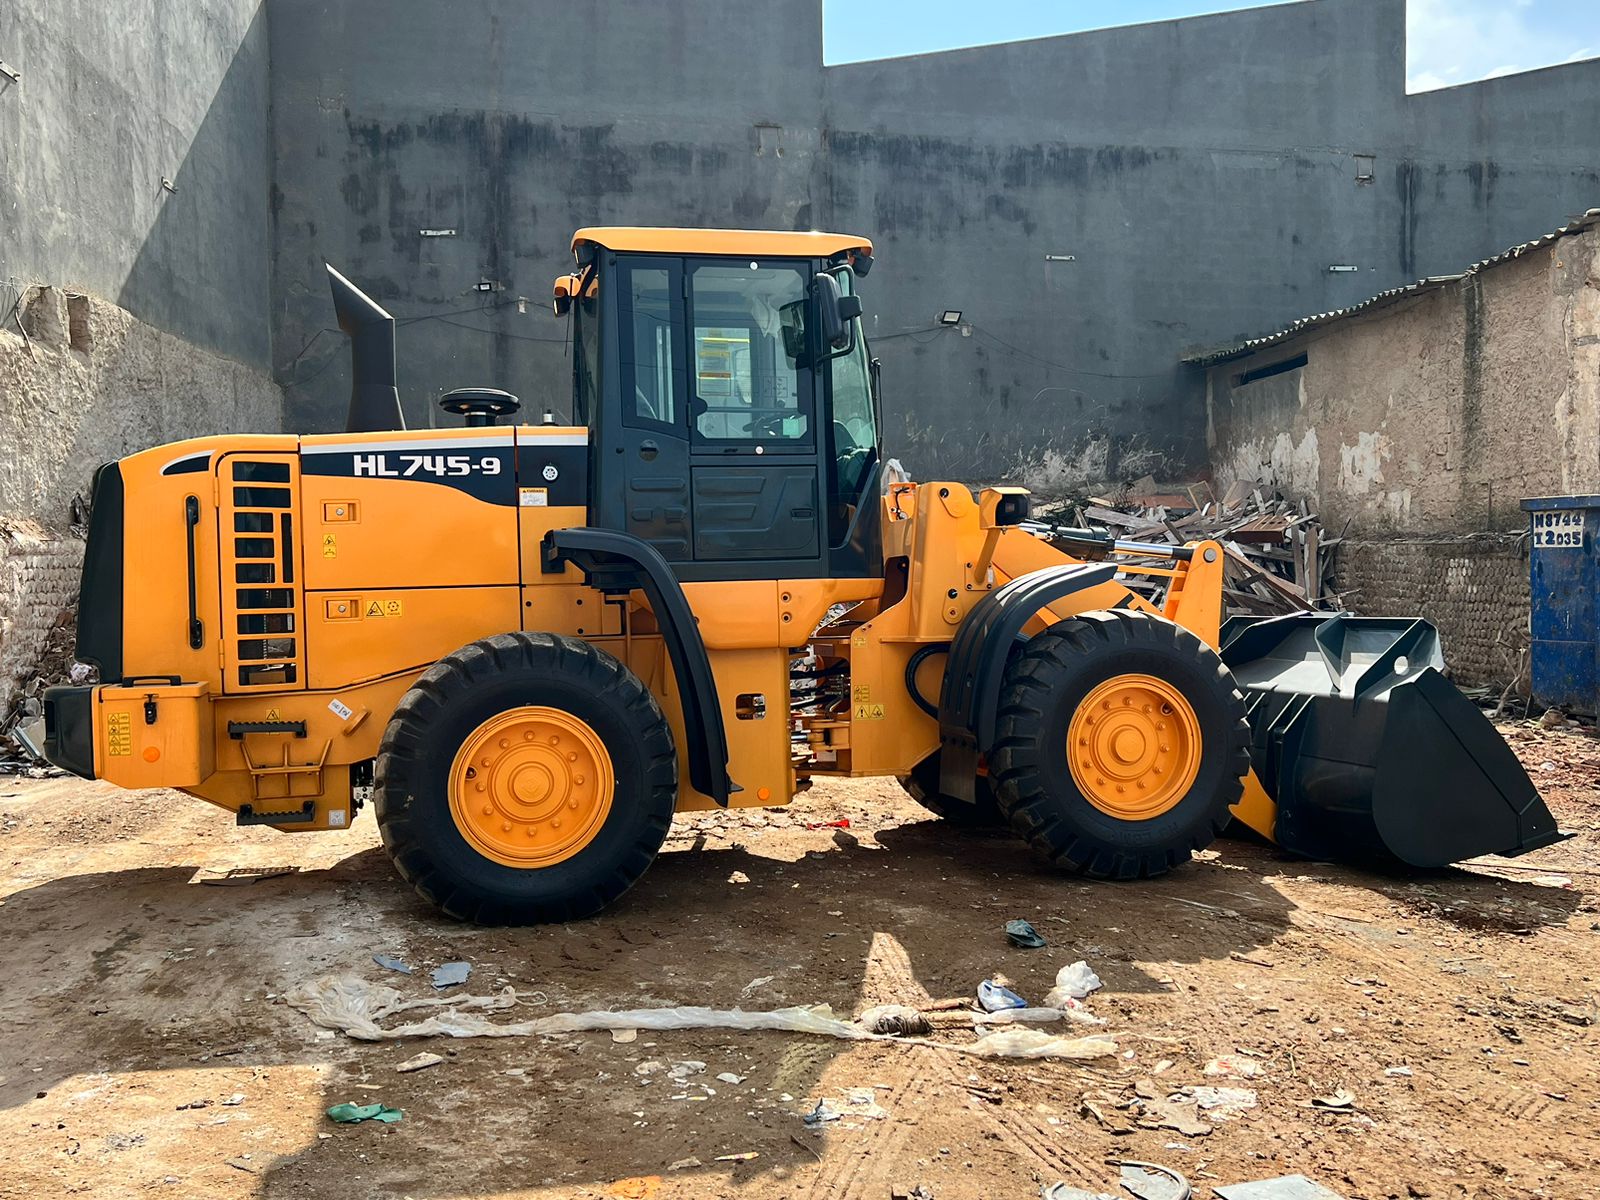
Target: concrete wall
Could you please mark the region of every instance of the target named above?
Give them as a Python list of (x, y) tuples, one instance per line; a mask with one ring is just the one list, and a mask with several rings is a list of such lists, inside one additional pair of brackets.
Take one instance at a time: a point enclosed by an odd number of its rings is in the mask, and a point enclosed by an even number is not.
[[(334, 427), (348, 387), (320, 266), (335, 261), (404, 318), (502, 304), (401, 329), (402, 390), (416, 422), (440, 389), (489, 382), (564, 410), (569, 385), (558, 325), (503, 303), (522, 293), (541, 304), (574, 227), (599, 222), (838, 228), (873, 236), (882, 251), (864, 296), (875, 350), (884, 361), (889, 448), (918, 472), (993, 478), (1047, 457), (1055, 476), (1195, 475), (1206, 468), (1203, 381), (1176, 364), (1182, 352), (1247, 336), (1491, 254), (1596, 203), (1600, 193), (1600, 63), (1581, 63), (1414, 97), (1404, 95), (1404, 0), (1327, 0), (823, 70), (817, 0), (570, 3), (493, 0), (453, 8), (424, 0), (270, 0), (275, 158), (277, 363), (297, 427)], [(965, 328), (934, 329), (935, 312), (962, 309)], [(420, 228), (456, 228), (455, 238), (421, 239)], [(484, 296), (470, 289), (486, 277), (507, 289)]]
[(80, 288), (115, 301), (144, 321), (204, 347), (265, 368), (270, 363), (267, 38), (262, 0), (56, 0), (40, 4), (0, 3), (0, 55), (22, 74), (18, 84), (0, 77), (0, 318), (9, 313), (19, 289), (39, 284)]
[[(293, 429), (341, 428), (349, 387), (346, 346), (335, 334), (323, 263), (333, 262), (403, 321), (398, 346), (401, 392), (411, 425), (438, 423), (436, 396), (452, 387), (481, 384), (513, 390), (535, 414), (548, 404), (564, 415), (570, 407), (571, 365), (563, 350), (564, 325), (549, 316), (550, 282), (571, 267), (570, 234), (590, 223), (802, 228), (828, 224), (815, 196), (821, 123), (821, 33), (816, 0), (698, 0), (693, 5), (623, 0), (597, 4), (487, 0), (444, 6), (431, 0), (272, 0), (277, 358)], [(422, 229), (455, 230), (450, 237), (423, 237)], [(474, 291), (486, 279), (499, 291)]]
[[(1520, 530), (1525, 520), (1517, 505), (1524, 496), (1600, 491), (1600, 228), (1590, 228), (1440, 288), (1405, 296), (1246, 357), (1218, 364), (1208, 374), (1212, 458), (1219, 487), (1238, 479), (1263, 482), (1315, 499), (1326, 525), (1368, 535)], [(1301, 368), (1240, 385), (1239, 376), (1303, 356)]]

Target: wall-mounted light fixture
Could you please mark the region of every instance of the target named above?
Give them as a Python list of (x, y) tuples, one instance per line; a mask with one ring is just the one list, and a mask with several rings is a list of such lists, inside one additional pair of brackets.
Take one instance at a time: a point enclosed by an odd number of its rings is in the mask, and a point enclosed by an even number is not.
[(962, 310), (942, 310), (937, 319), (939, 325), (944, 326), (955, 326), (960, 324), (962, 319)]
[(170, 178), (163, 176), (160, 181), (160, 186), (169, 193), (176, 194), (178, 190), (173, 182)]
[(1332, 264), (1327, 269), (1329, 273), (1354, 273), (1359, 271), (1358, 265), (1340, 264)]
[(1074, 255), (1066, 254), (1054, 254), (1048, 253), (1043, 256), (1046, 262), (1072, 262), (1076, 260)]
[(419, 229), (419, 236), (426, 238), (430, 238), (453, 237), (457, 236), (457, 230), (452, 228), (447, 229), (443, 228), (437, 229), (429, 228)]

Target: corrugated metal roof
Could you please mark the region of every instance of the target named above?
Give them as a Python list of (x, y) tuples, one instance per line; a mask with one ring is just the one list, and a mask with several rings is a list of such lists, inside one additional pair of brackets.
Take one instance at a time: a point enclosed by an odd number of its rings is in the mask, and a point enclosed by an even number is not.
[(1533, 240), (1514, 246), (1499, 254), (1474, 264), (1459, 274), (1421, 278), (1411, 283), (1384, 291), (1354, 305), (1299, 319), (1277, 332), (1188, 356), (1182, 360), (1192, 365), (1206, 366), (1244, 356), (1289, 340), (1312, 329), (1373, 309), (1409, 296), (1435, 290), (1548, 245), (1562, 238), (1600, 226), (1600, 208), (1594, 208), (1558, 229)]

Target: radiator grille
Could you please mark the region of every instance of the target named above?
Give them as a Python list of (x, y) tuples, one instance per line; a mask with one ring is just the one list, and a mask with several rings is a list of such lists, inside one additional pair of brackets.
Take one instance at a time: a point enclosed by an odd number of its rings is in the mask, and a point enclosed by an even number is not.
[(225, 457), (219, 468), (224, 639), (224, 691), (232, 692), (304, 688), (300, 585), (296, 582), (298, 549), (295, 540), (298, 510), (299, 474), (296, 455), (263, 454)]

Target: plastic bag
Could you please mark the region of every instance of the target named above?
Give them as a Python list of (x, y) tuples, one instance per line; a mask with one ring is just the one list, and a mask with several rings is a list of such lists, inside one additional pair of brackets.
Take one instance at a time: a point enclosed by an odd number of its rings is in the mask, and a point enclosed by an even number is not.
[[(1116, 1053), (1116, 1043), (1102, 1037), (1067, 1038), (1030, 1028), (1004, 1028), (966, 1044), (874, 1034), (860, 1024), (837, 1017), (827, 1005), (752, 1012), (694, 1007), (550, 1014), (525, 1021), (500, 1023), (483, 1014), (505, 1012), (520, 1003), (511, 986), (490, 997), (465, 994), (405, 998), (394, 988), (349, 976), (323, 976), (287, 989), (284, 1000), (320, 1026), (342, 1032), (357, 1040), (382, 1041), (425, 1036), (474, 1037), (524, 1037), (610, 1029), (728, 1029), (785, 1031), (854, 1040), (875, 1040), (992, 1057), (1085, 1059)], [(424, 1019), (385, 1027), (379, 1023), (390, 1016), (424, 1009), (435, 1010)]]
[(1057, 975), (1055, 985), (1046, 996), (1044, 1002), (1047, 1007), (1069, 1008), (1071, 1002), (1080, 1000), (1102, 987), (1103, 983), (1084, 961), (1080, 960), (1060, 969)]
[(1005, 1010), (1026, 1008), (1027, 1003), (1024, 998), (1007, 988), (990, 980), (983, 980), (978, 987), (977, 996), (980, 1005), (987, 1012), (992, 1013)]

